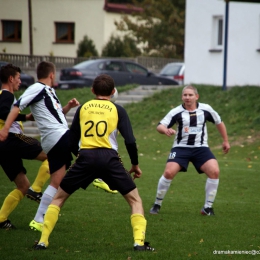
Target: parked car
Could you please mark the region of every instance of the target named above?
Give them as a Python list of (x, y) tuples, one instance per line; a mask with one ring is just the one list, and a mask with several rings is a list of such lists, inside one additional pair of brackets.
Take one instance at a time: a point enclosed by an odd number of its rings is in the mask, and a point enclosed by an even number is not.
[(172, 62), (174, 63), (169, 63), (163, 67), (164, 68), (160, 71), (159, 75), (165, 77), (176, 80), (179, 83), (177, 84), (183, 85), (184, 83), (184, 78), (185, 64), (183, 63), (178, 63)]
[(60, 71), (60, 76), (58, 84), (58, 87), (62, 89), (76, 88), (78, 87), (91, 86), (93, 81), (98, 75), (103, 74), (107, 74), (111, 76), (114, 80), (116, 86), (123, 86), (127, 84), (154, 85), (178, 85), (178, 82), (174, 80), (159, 76), (151, 72), (144, 67), (136, 63), (130, 61), (117, 59), (97, 59), (95, 60), (88, 60), (80, 63), (76, 65), (71, 68), (65, 68)]
[[(34, 77), (30, 75), (23, 72), (22, 71), (20, 75), (21, 83), (19, 88), (21, 89), (22, 88), (26, 88), (35, 83), (35, 81)], [(8, 64), (8, 62), (2, 61), (0, 61), (0, 67), (1, 67)], [(0, 82), (0, 88), (1, 86), (1, 80)]]

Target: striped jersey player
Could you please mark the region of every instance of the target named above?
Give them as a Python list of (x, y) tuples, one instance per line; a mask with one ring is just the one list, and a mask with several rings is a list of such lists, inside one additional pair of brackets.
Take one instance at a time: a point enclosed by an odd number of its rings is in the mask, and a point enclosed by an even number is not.
[(40, 132), (42, 147), (47, 154), (51, 149), (59, 140), (65, 133), (69, 128), (65, 116), (63, 112), (63, 108), (53, 88), (41, 82), (36, 82), (35, 84), (29, 87), (19, 99), (17, 103), (15, 104), (21, 111), (29, 105), (34, 118)]
[[(155, 202), (153, 206), (150, 210), (150, 214), (158, 214), (165, 196), (173, 179), (179, 171), (187, 172), (189, 162), (192, 162), (198, 173), (204, 173), (207, 175), (205, 201), (203, 208), (201, 210), (201, 214), (210, 216), (214, 214), (213, 205), (217, 192), (219, 181), (219, 166), (215, 157), (208, 146), (208, 136), (206, 122), (210, 122), (216, 125), (217, 128), (223, 139), (222, 147), (225, 154), (230, 150), (226, 128), (219, 115), (210, 105), (198, 102), (199, 97), (197, 89), (192, 86), (185, 86), (182, 92), (182, 99), (183, 103), (169, 112), (160, 122), (157, 127), (157, 131), (160, 133), (170, 137), (175, 134), (174, 142), (168, 158), (164, 172), (160, 179), (158, 184)], [(176, 124), (176, 131), (172, 128)]]
[(206, 122), (208, 121), (213, 123), (217, 125), (221, 123), (221, 119), (217, 112), (210, 106), (206, 104), (201, 103), (197, 103), (195, 111), (190, 111), (186, 110), (185, 106), (182, 104), (177, 107), (173, 109), (165, 116), (160, 123), (170, 128), (177, 124), (177, 129), (175, 139), (172, 147), (187, 147), (191, 148), (200, 147), (208, 147), (208, 138), (207, 127)]

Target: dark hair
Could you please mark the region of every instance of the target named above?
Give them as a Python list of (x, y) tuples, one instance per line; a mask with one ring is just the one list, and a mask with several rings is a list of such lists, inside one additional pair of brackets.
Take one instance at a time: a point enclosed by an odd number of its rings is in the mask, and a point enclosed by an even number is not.
[(49, 62), (43, 61), (39, 63), (37, 67), (37, 76), (38, 80), (41, 79), (43, 79), (48, 78), (49, 74), (53, 72), (54, 74), (55, 72), (55, 65), (51, 62)]
[(92, 86), (93, 88), (93, 90), (96, 95), (107, 96), (111, 95), (111, 93), (115, 87), (113, 78), (108, 75), (104, 74), (102, 74), (95, 78), (95, 79)]
[(18, 67), (11, 64), (7, 64), (7, 65), (2, 66), (0, 70), (0, 79), (2, 83), (7, 83), (10, 76), (11, 76), (15, 77), (17, 73), (21, 73), (21, 69)]

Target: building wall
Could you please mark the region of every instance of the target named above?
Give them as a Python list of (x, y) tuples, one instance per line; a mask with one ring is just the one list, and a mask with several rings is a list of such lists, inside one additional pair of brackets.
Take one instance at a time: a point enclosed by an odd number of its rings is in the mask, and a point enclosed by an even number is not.
[[(114, 13), (108, 13), (103, 9), (105, 0), (35, 0), (31, 0), (32, 6), (33, 42), (33, 55), (49, 55), (50, 53), (57, 56), (75, 57), (79, 42), (80, 42), (86, 34), (91, 39), (92, 39), (99, 53), (100, 54), (104, 45), (109, 40), (111, 33), (115, 33), (116, 29), (114, 25), (114, 20), (120, 19), (121, 15)], [(16, 54), (29, 54), (29, 33), (28, 10), (28, 0), (0, 0), (0, 19), (17, 20), (22, 20), (22, 43), (1, 42), (2, 32), (2, 27), (0, 30), (0, 53), (5, 48), (7, 53)], [(75, 22), (75, 39), (74, 44), (55, 43), (55, 27), (54, 22)]]
[(118, 14), (106, 12), (104, 10), (104, 19), (103, 23), (104, 27), (103, 42), (102, 49), (104, 46), (109, 40), (111, 36), (112, 35), (116, 35), (121, 36), (124, 34), (121, 32), (116, 30), (116, 28), (114, 24), (115, 21), (120, 21), (121, 17), (121, 14)]
[[(221, 16), (225, 19), (225, 9), (226, 5), (224, 0), (186, 0), (186, 14), (185, 37), (185, 64), (186, 68), (185, 75), (185, 84), (195, 83), (196, 84), (211, 84), (220, 86), (223, 84), (224, 48), (219, 52), (210, 52), (209, 50), (214, 49), (213, 42), (213, 16)], [(227, 86), (255, 85), (260, 86), (260, 75), (259, 71), (260, 67), (260, 4), (229, 2), (229, 24), (227, 66)]]
[(18, 0), (20, 1), (12, 0), (4, 1), (6, 0), (0, 0), (0, 19), (13, 20), (22, 20), (22, 43), (2, 42), (1, 43), (2, 37), (2, 25), (0, 25), (0, 51), (1, 53), (5, 49), (7, 53), (22, 54), (29, 54), (29, 37), (28, 16), (28, 1), (26, 0)]

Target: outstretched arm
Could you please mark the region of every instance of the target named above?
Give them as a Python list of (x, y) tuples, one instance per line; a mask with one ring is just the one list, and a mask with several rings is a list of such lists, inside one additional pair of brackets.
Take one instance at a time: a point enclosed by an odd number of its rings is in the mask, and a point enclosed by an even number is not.
[(20, 109), (16, 106), (14, 106), (10, 112), (5, 122), (5, 123), (4, 127), (0, 131), (0, 141), (2, 141), (6, 140), (6, 139), (8, 135), (9, 130), (12, 124), (16, 119), (20, 111)]
[(67, 105), (63, 107), (63, 113), (66, 114), (68, 113), (70, 109), (74, 107), (79, 106), (79, 104), (80, 104), (76, 98), (74, 98), (70, 100)]
[(225, 154), (228, 153), (229, 149), (230, 151), (230, 145), (228, 141), (228, 137), (226, 129), (224, 122), (219, 123), (221, 124), (216, 125), (216, 126), (222, 137), (223, 141), (222, 145), (223, 151)]

